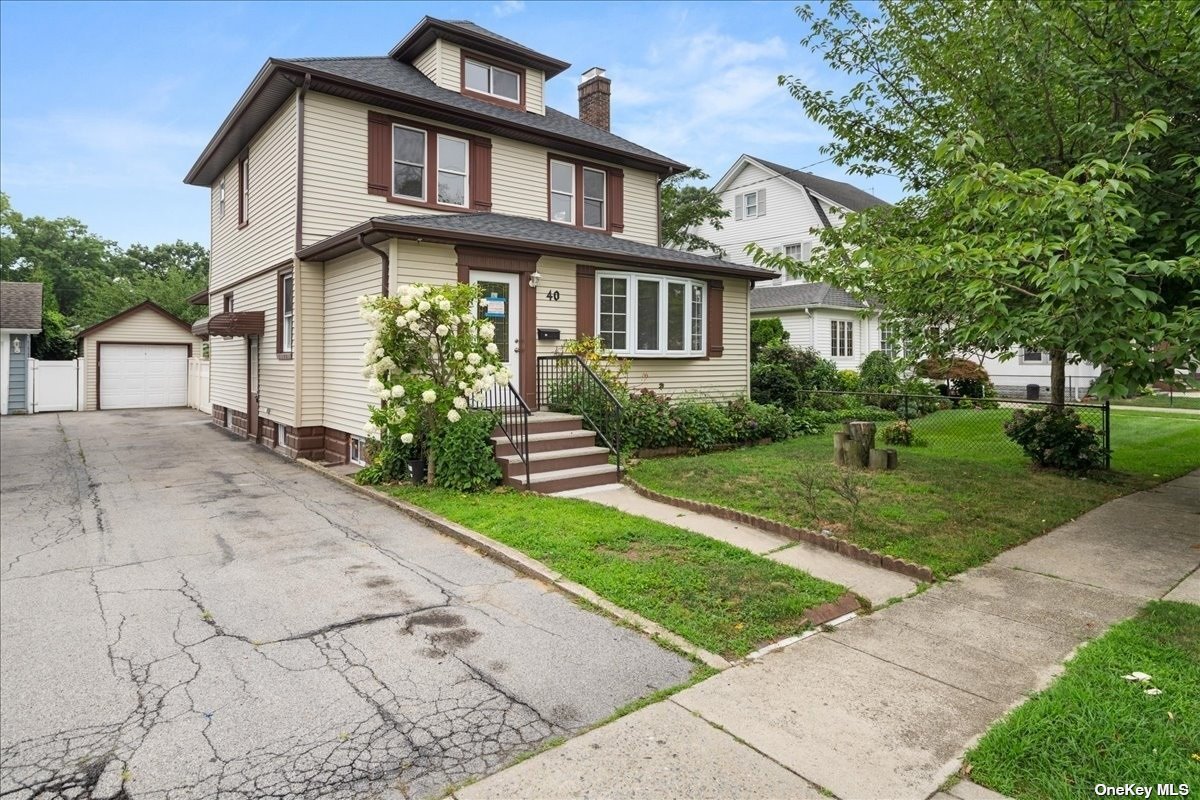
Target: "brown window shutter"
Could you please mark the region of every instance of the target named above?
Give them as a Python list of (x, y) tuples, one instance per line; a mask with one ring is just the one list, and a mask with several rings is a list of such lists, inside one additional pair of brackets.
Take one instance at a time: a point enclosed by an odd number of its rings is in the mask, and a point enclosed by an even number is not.
[(723, 282), (719, 280), (708, 280), (707, 285), (707, 321), (706, 325), (707, 355), (711, 358), (721, 357), (724, 351), (723, 340)]
[(609, 227), (612, 232), (624, 232), (624, 176), (622, 170), (609, 168), (608, 173), (608, 185), (607, 190), (609, 206)]
[(576, 272), (576, 338), (595, 335), (595, 268), (590, 266), (577, 265)]
[(367, 189), (369, 194), (386, 196), (390, 195), (391, 173), (391, 150), (392, 126), (387, 118), (373, 112), (368, 112), (368, 180)]
[(476, 136), (472, 138), (470, 171), (471, 169), (471, 203), (473, 210), (487, 212), (492, 210), (491, 185), (492, 181), (491, 176), (492, 143), (489, 138)]

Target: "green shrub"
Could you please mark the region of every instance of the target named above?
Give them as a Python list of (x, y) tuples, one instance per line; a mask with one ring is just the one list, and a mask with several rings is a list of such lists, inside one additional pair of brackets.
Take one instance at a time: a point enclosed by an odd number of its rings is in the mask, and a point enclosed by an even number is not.
[(794, 408), (801, 387), (794, 373), (783, 364), (773, 363), (760, 363), (752, 366), (750, 372), (750, 381), (751, 399), (756, 403), (773, 405), (785, 410)]
[(648, 389), (643, 389), (632, 394), (622, 413), (622, 434), (623, 446), (633, 449), (660, 448), (670, 446), (676, 441), (675, 430), (677, 424), (672, 417), (670, 404), (667, 398)]
[(897, 419), (898, 415), (894, 412), (874, 406), (861, 405), (828, 411), (814, 410), (810, 411), (810, 418), (824, 425), (853, 421), (889, 421)]
[(456, 424), (442, 427), (433, 451), (436, 455), (434, 481), (437, 486), (463, 492), (481, 491), (495, 486), (503, 475), (496, 460), (490, 436), (497, 423), (497, 417), (493, 412), (479, 411), (464, 411)]
[(885, 443), (890, 444), (908, 446), (912, 446), (918, 443), (918, 439), (910, 423), (902, 420), (888, 425), (882, 430), (882, 438)]
[(767, 345), (777, 343), (786, 343), (790, 336), (784, 329), (781, 321), (778, 317), (768, 319), (752, 319), (750, 325), (750, 335), (751, 359), (752, 363), (756, 363), (761, 349)]
[(1106, 453), (1098, 434), (1090, 425), (1084, 424), (1074, 410), (1046, 407), (1041, 409), (1019, 410), (1004, 425), (1005, 434), (1018, 444), (1026, 454), (1041, 466), (1077, 473), (1103, 467)]
[(855, 392), (859, 391), (861, 382), (859, 373), (853, 370), (840, 370), (837, 374), (840, 391)]
[(896, 388), (897, 393), (910, 396), (906, 398), (886, 398), (886, 407), (897, 411), (899, 415), (910, 419), (930, 414), (944, 407), (949, 407), (938, 392), (936, 387), (927, 381), (914, 377), (901, 382)]
[(860, 368), (859, 375), (860, 379), (859, 384), (862, 391), (871, 391), (888, 392), (893, 391), (900, 382), (898, 371), (891, 357), (885, 352), (877, 350), (869, 353), (865, 358)]
[(797, 436), (818, 434), (823, 431), (827, 423), (818, 416), (825, 413), (803, 408), (793, 411), (790, 415), (792, 434)]
[(368, 465), (353, 475), (355, 483), (373, 485), (402, 481), (407, 473), (407, 460), (417, 458), (417, 448), (412, 444), (403, 444), (397, 435), (384, 431), (380, 439), (367, 439), (367, 455)]
[(714, 449), (717, 445), (730, 443), (733, 439), (733, 426), (725, 410), (720, 406), (709, 403), (693, 401), (684, 401), (672, 407), (672, 415), (675, 422), (675, 445), (699, 452), (708, 452)]
[(792, 433), (792, 423), (786, 412), (774, 405), (763, 405), (743, 398), (729, 402), (726, 409), (732, 428), (732, 441), (740, 443), (755, 442), (765, 438), (775, 441), (781, 441), (790, 437)]
[(773, 364), (782, 366), (792, 373), (803, 389), (840, 390), (836, 366), (831, 362), (821, 357), (819, 353), (811, 348), (798, 349), (781, 342), (766, 345), (760, 350), (757, 364)]

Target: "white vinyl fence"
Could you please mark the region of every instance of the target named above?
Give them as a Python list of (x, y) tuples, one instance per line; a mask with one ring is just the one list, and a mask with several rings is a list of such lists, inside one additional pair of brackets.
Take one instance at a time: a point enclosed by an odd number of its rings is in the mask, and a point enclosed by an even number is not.
[(210, 395), (210, 360), (193, 357), (188, 360), (188, 406), (199, 410), (210, 415), (212, 411)]
[(78, 411), (83, 405), (83, 359), (68, 361), (48, 361), (29, 359), (30, 395), (32, 399), (32, 412)]

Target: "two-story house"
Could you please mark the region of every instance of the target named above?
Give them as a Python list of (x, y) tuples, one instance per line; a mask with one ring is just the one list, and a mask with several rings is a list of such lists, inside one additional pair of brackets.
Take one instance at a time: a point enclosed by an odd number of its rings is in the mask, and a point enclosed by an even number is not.
[[(848, 183), (829, 179), (749, 155), (741, 155), (713, 188), (730, 214), (719, 231), (708, 224), (694, 231), (721, 247), (729, 260), (747, 265), (754, 263), (744, 248), (753, 242), (770, 251), (785, 254), (803, 262), (810, 259), (821, 229), (843, 225), (845, 212), (857, 212), (886, 202)], [(868, 353), (878, 349), (897, 356), (900, 345), (881, 318), (878, 308), (871, 308), (838, 287), (786, 277), (757, 282), (750, 298), (752, 319), (778, 318), (789, 335), (789, 343), (797, 347), (811, 347), (842, 369), (857, 370)], [(1015, 348), (1011, 358), (1001, 361), (996, 354), (962, 354), (983, 364), (1001, 394), (1024, 395), (1030, 382), (1048, 388), (1050, 373), (1048, 354), (1029, 348)], [(1068, 364), (1068, 393), (1075, 398), (1084, 395), (1099, 374), (1099, 368), (1089, 363)]]
[(544, 85), (570, 65), (465, 21), (424, 18), (384, 57), (268, 59), (193, 166), (185, 181), (211, 191), (211, 269), (206, 299), (214, 313), (194, 329), (210, 339), (213, 421), (292, 455), (341, 462), (358, 459), (371, 396), (361, 372), (361, 348), (370, 331), (358, 317), (357, 298), (411, 283), (471, 282), (504, 303), (497, 340), (520, 395), (535, 404), (538, 357), (557, 352), (565, 340), (592, 334), (635, 362), (631, 374), (643, 384), (672, 394), (697, 393), (721, 399), (748, 393), (749, 294), (754, 281), (775, 276), (757, 267), (658, 247), (658, 183), (686, 166), (610, 132), (610, 81), (601, 69), (588, 70), (578, 87), (579, 117), (546, 106)]

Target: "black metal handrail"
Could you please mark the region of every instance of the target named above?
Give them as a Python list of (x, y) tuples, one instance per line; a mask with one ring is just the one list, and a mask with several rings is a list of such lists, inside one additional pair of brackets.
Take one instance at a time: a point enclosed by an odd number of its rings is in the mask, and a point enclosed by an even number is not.
[(525, 488), (529, 487), (531, 480), (528, 437), (529, 419), (532, 411), (511, 382), (504, 386), (498, 386), (470, 402), (472, 407), (491, 411), (497, 415), (497, 426), (523, 463), (525, 470)]
[(618, 474), (621, 470), (621, 435), (623, 406), (619, 398), (605, 382), (580, 356), (572, 354), (545, 355), (537, 357), (537, 404), (539, 408), (577, 414), (583, 417), (586, 427), (593, 431), (615, 457)]

